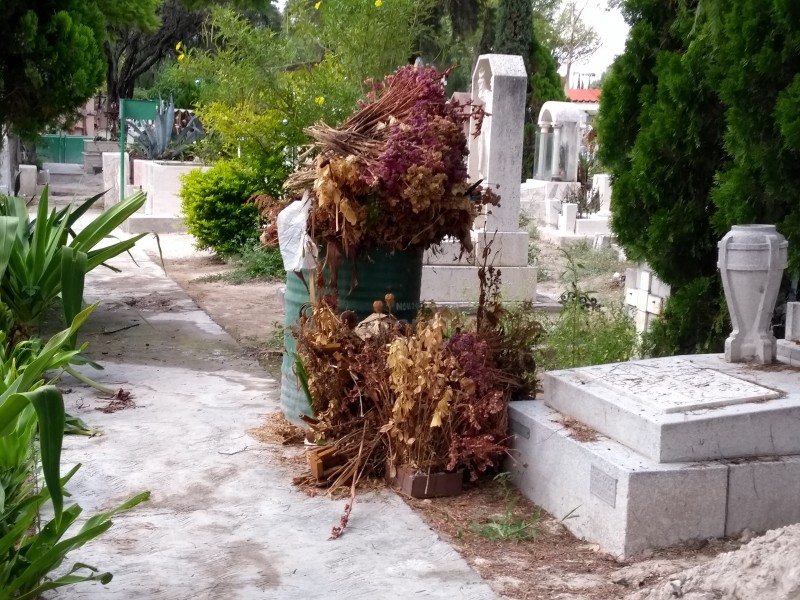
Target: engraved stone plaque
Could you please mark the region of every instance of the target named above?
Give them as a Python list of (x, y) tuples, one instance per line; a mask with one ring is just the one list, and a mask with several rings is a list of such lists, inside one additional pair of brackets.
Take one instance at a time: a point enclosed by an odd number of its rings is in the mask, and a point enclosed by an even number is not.
[(709, 368), (700, 367), (686, 360), (674, 359), (668, 362), (660, 361), (649, 363), (624, 363), (583, 368), (579, 373), (587, 379), (607, 386), (643, 405), (663, 413), (683, 412), (698, 409), (716, 408), (736, 404), (773, 399), (782, 396), (779, 392)]
[(599, 469), (593, 465), (590, 467), (590, 493), (598, 498), (612, 507), (616, 507), (616, 497), (617, 479)]
[(526, 439), (530, 439), (530, 429), (526, 426), (513, 419), (509, 419), (509, 428), (512, 433), (517, 435)]

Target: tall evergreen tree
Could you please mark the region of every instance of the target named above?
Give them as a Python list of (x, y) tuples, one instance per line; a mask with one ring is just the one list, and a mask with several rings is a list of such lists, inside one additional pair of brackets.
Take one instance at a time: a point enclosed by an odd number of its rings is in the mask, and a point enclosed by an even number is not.
[(531, 74), (531, 58), (534, 53), (533, 20), (532, 5), (530, 0), (499, 0), (497, 11), (497, 21), (494, 48), (495, 53), (502, 54), (519, 55), (523, 57), (527, 73)]
[(653, 329), (654, 353), (718, 351), (729, 327), (716, 267), (717, 241), (734, 224), (760, 222), (775, 223), (789, 240), (791, 273), (800, 271), (800, 102), (800, 4), (788, 0), (623, 0), (622, 9), (631, 29), (624, 53), (615, 62), (604, 85), (599, 118), (600, 158), (613, 174), (612, 228), (631, 259), (647, 261), (673, 289), (663, 320)]
[(535, 134), (539, 112), (543, 103), (549, 100), (565, 100), (554, 58), (550, 53), (534, 36), (534, 17), (531, 0), (500, 0), (497, 7), (495, 29), (495, 40), (491, 51), (495, 53), (518, 55), (522, 55), (528, 76), (528, 91), (526, 105), (525, 133), (523, 147), (522, 179), (531, 178), (535, 152)]

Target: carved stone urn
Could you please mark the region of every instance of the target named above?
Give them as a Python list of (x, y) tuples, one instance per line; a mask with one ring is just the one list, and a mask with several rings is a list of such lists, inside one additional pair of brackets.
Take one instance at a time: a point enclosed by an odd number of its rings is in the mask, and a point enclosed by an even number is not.
[(787, 266), (787, 241), (776, 229), (774, 225), (736, 225), (719, 241), (718, 267), (720, 271), (728, 308), (734, 329), (725, 343), (725, 360), (729, 362), (746, 362), (751, 361), (763, 364), (772, 363), (776, 352), (776, 341), (770, 330), (772, 316), (784, 270)]

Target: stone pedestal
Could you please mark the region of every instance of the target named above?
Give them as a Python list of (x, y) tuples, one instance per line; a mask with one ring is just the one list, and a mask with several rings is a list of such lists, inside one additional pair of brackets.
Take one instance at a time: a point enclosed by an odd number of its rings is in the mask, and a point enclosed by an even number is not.
[(2, 137), (0, 140), (0, 193), (6, 195), (13, 194), (14, 179), (15, 174), (10, 171), (12, 167), (9, 152), (8, 137)]
[[(150, 232), (161, 233), (168, 233), (184, 231), (185, 227), (181, 213), (181, 203), (180, 192), (182, 184), (181, 176), (195, 169), (206, 170), (210, 168), (193, 162), (155, 161), (136, 159), (130, 169), (126, 168), (126, 197), (138, 191), (146, 192), (147, 199), (142, 209), (128, 219), (122, 226), (123, 230), (130, 233)], [(103, 153), (103, 174), (105, 187), (113, 191), (105, 196), (106, 207), (114, 204), (119, 201), (119, 153)], [(125, 155), (126, 165), (130, 164), (127, 152)], [(132, 178), (133, 184), (128, 183)]]
[(19, 194), (24, 197), (31, 197), (36, 195), (37, 189), (37, 169), (36, 165), (19, 165)]
[[(104, 205), (104, 209), (107, 209), (119, 202), (120, 198), (119, 187), (120, 165), (120, 152), (102, 152), (102, 161), (103, 185), (107, 191), (103, 198)], [(129, 154), (125, 153), (124, 158), (126, 166), (129, 164)], [(127, 177), (127, 167), (126, 169), (126, 179)]]
[(598, 192), (600, 203), (600, 209), (597, 214), (604, 215), (608, 215), (610, 212), (611, 200), (611, 183), (609, 174), (597, 174), (592, 176), (592, 193)]

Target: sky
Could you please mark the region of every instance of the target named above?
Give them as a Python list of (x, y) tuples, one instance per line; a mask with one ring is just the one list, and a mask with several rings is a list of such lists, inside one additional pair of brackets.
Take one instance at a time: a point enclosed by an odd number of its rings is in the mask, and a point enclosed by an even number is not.
[(597, 79), (610, 65), (616, 56), (623, 52), (629, 29), (618, 9), (611, 11), (605, 11), (605, 3), (597, 0), (588, 0), (583, 15), (584, 21), (594, 27), (601, 39), (601, 46), (597, 53), (584, 63), (573, 65), (573, 72), (588, 73), (594, 73)]
[[(601, 0), (583, 0), (587, 3), (584, 12), (584, 20), (593, 26), (600, 36), (602, 45), (595, 55), (582, 64), (573, 65), (573, 73), (594, 73), (597, 79), (610, 65), (615, 57), (623, 51), (629, 29), (618, 9), (611, 11), (604, 10), (606, 3)], [(277, 0), (276, 4), (282, 10), (286, 0)]]

